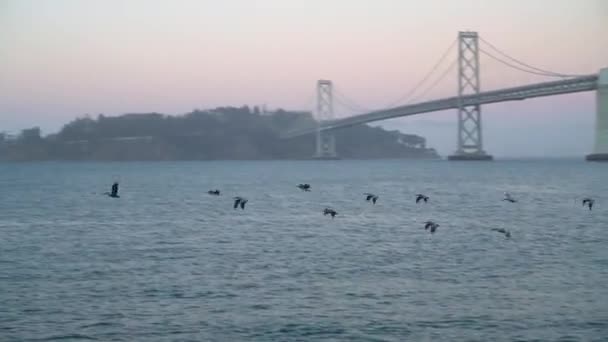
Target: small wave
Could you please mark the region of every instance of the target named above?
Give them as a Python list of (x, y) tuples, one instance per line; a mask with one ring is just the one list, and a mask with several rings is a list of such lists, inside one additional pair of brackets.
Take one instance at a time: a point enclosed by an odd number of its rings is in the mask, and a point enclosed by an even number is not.
[(117, 323), (109, 322), (94, 322), (96, 323), (86, 324), (81, 326), (80, 328), (84, 329), (91, 328), (102, 327), (113, 326), (117, 325)]
[(57, 335), (45, 338), (39, 339), (37, 340), (40, 341), (52, 341), (67, 340), (71, 339), (86, 340), (98, 340), (98, 339), (91, 336), (80, 334), (69, 334), (65, 335)]

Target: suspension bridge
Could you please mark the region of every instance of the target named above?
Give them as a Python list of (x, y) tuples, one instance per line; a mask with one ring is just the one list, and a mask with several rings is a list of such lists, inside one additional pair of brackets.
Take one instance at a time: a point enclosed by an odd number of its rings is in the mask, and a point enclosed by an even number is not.
[[(492, 156), (483, 149), (481, 106), (487, 104), (590, 91), (596, 91), (596, 107), (595, 142), (593, 152), (585, 157), (590, 161), (608, 161), (608, 67), (600, 70), (597, 74), (585, 75), (571, 75), (554, 72), (535, 67), (510, 56), (482, 38), (475, 32), (458, 32), (458, 37), (424, 78), (408, 93), (407, 97), (416, 92), (429, 78), (453, 48), (454, 44), (458, 44), (458, 57), (439, 78), (425, 92), (429, 91), (451, 71), (457, 62), (458, 68), (457, 73), (458, 92), (456, 96), (368, 111), (350, 117), (335, 119), (333, 114), (334, 88), (331, 80), (321, 80), (317, 81), (316, 125), (297, 128), (283, 133), (281, 137), (286, 139), (306, 135), (316, 134), (316, 151), (314, 157), (320, 159), (337, 159), (336, 142), (333, 131), (339, 129), (384, 120), (456, 108), (458, 117), (456, 152), (449, 156), (448, 160), (493, 160)], [(480, 52), (490, 58), (514, 69), (536, 75), (559, 78), (559, 80), (482, 92), (480, 88)], [(480, 46), (480, 41), (484, 43), (484, 47)]]

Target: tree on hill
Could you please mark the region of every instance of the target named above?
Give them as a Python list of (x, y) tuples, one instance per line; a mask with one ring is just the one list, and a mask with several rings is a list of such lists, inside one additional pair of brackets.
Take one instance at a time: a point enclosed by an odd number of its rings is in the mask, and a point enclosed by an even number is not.
[[(101, 114), (94, 118), (88, 117), (78, 118), (68, 123), (55, 135), (42, 138), (37, 128), (23, 131), (13, 153), (22, 159), (39, 158), (46, 153), (46, 159), (107, 160), (199, 160), (222, 159), (308, 159), (314, 154), (315, 135), (304, 136), (291, 139), (280, 139), (280, 133), (294, 128), (314, 127), (316, 123), (311, 113), (279, 110), (265, 114), (256, 107), (221, 107), (210, 110), (196, 110), (180, 116), (169, 116), (158, 113), (126, 114), (115, 117), (108, 117)], [(425, 148), (425, 138), (365, 125), (360, 125), (335, 131), (338, 154), (345, 158), (408, 158), (437, 157), (435, 150)], [(37, 148), (34, 154), (24, 147), (35, 143), (45, 149)]]

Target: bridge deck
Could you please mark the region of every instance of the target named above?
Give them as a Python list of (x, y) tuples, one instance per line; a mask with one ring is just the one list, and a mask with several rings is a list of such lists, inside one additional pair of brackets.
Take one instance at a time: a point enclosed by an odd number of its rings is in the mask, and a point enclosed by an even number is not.
[(490, 104), (491, 103), (521, 100), (532, 98), (588, 91), (597, 89), (598, 75), (588, 75), (564, 80), (554, 81), (484, 92), (477, 94), (464, 96), (460, 98), (457, 96), (387, 109), (321, 123), (319, 127), (309, 127), (288, 132), (282, 135), (282, 138), (290, 138), (314, 133), (318, 130), (330, 130), (394, 118), (457, 108), (462, 104), (464, 106)]

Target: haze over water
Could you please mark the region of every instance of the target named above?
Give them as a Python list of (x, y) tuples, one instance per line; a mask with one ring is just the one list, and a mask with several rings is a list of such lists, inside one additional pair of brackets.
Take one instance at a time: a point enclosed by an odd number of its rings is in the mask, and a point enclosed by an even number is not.
[[(503, 341), (524, 340), (603, 341), (608, 335), (608, 232), (608, 165), (586, 163), (580, 160), (531, 161), (499, 161), (488, 163), (377, 160), (373, 161), (91, 163), (42, 163), (0, 164), (0, 237), (0, 341), (98, 340), (103, 341), (407, 341)], [(120, 200), (101, 196), (116, 178), (120, 181)], [(232, 195), (249, 198), (246, 210), (232, 210)], [(421, 227), (429, 218), (441, 225), (433, 236)], [(579, 200), (586, 195), (597, 199), (593, 211), (583, 208)], [(415, 205), (413, 196), (420, 191), (430, 196), (428, 205)], [(364, 191), (381, 195), (375, 207), (363, 200)], [(331, 206), (340, 213), (334, 220), (321, 214), (324, 206)], [(509, 241), (490, 228), (506, 228), (513, 234)], [(505, 190), (520, 201), (514, 204), (501, 201)], [(312, 184), (312, 192), (301, 192), (295, 185), (305, 182)], [(207, 196), (207, 189), (221, 189), (221, 197)]]
[[(608, 65), (608, 46), (603, 38), (607, 35), (608, 2), (601, 0), (422, 1), (410, 0), (230, 0), (216, 1), (184, 0), (178, 1), (136, 0), (72, 1), (2, 0), (0, 4), (0, 39), (3, 48), (0, 59), (0, 130), (16, 134), (22, 129), (39, 126), (45, 134), (55, 133), (76, 117), (156, 112), (175, 115), (191, 112), (194, 108), (209, 109), (221, 106), (266, 105), (271, 109), (311, 110), (315, 108), (315, 86), (318, 79), (331, 79), (335, 87), (334, 116), (340, 118), (376, 109), (457, 95), (457, 68), (440, 77), (458, 57), (456, 49), (451, 50), (433, 73), (428, 74), (461, 31), (477, 31), (481, 37), (516, 59), (543, 70), (568, 74), (594, 74)], [(483, 106), (484, 144), (487, 151), (497, 157), (542, 156), (580, 156), (591, 153), (595, 118), (595, 93), (586, 92)], [(374, 123), (387, 128), (424, 136), (428, 144), (444, 156), (453, 153), (456, 141), (456, 113), (452, 110)], [(547, 81), (556, 79), (513, 69), (481, 53), (480, 58), (481, 91), (487, 91)], [(482, 42), (481, 49), (494, 51)]]

